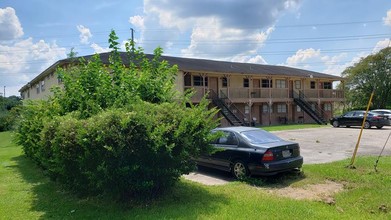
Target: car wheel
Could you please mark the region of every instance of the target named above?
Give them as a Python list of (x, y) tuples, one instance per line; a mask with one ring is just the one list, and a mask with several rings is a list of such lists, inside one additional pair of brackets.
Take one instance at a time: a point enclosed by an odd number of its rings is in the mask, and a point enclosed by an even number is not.
[(380, 129), (384, 126), (376, 126), (377, 129)]
[(238, 179), (242, 178), (249, 175), (249, 172), (246, 164), (243, 162), (239, 160), (236, 160), (232, 165), (232, 170), (231, 170), (234, 177)]
[(367, 129), (371, 128), (371, 126), (369, 122), (367, 121), (365, 121), (364, 126), (365, 129)]
[(352, 127), (348, 125), (346, 127), (348, 128)]
[(333, 124), (332, 122), (333, 127), (339, 127), (339, 122), (337, 121), (333, 121)]

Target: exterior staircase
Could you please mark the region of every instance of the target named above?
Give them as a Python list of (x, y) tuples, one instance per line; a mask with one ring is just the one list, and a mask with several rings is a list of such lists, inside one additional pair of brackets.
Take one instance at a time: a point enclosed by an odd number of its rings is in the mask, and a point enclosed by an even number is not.
[(317, 105), (314, 110), (311, 105), (306, 99), (306, 98), (302, 92), (298, 93), (300, 94), (294, 93), (294, 102), (301, 107), (301, 109), (305, 112), (319, 124), (328, 124), (322, 116), (323, 111), (319, 108), (317, 108)]
[[(209, 90), (209, 97), (214, 105), (219, 109), (222, 114), (232, 126), (245, 126), (245, 123), (243, 119), (245, 118), (245, 117), (233, 103), (232, 104), (228, 98), (229, 97), (221, 98), (219, 97), (215, 91), (211, 90)], [(235, 111), (236, 113), (232, 112)]]

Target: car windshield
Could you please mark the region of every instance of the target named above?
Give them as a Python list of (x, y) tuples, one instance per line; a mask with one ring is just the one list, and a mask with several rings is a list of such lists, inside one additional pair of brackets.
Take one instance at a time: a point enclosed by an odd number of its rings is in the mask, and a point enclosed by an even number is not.
[(245, 139), (247, 139), (250, 143), (255, 144), (262, 144), (276, 142), (281, 141), (282, 139), (270, 133), (263, 130), (249, 130), (251, 131), (247, 131), (241, 132), (241, 133)]

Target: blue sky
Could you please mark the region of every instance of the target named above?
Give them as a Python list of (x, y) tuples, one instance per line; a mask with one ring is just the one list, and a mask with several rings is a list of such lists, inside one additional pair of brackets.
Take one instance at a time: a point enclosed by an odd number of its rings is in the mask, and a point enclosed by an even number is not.
[(108, 35), (111, 29), (115, 30), (122, 44), (131, 37), (130, 28), (134, 29), (137, 46), (143, 47), (146, 53), (150, 53), (158, 46), (162, 46), (165, 55), (277, 65), (284, 65), (336, 75), (362, 58), (389, 45), (391, 34), (391, 1), (387, 0), (234, 0), (162, 0), (106, 1), (102, 0), (66, 1), (29, 0), (27, 5), (25, 1), (1, 0), (0, 8), (0, 92), (6, 85), (6, 96), (17, 95), (20, 88), (57, 60), (65, 58), (72, 48), (80, 55), (84, 55), (108, 51)]

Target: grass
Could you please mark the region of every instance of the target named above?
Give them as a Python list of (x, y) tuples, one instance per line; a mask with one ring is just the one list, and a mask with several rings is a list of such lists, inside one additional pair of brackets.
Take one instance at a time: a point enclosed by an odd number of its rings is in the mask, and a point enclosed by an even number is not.
[[(307, 165), (303, 167), (304, 175), (283, 175), (272, 178), (260, 178), (250, 184), (245, 182), (233, 182), (219, 186), (207, 186), (182, 179), (173, 190), (157, 200), (147, 203), (137, 203), (119, 204), (103, 198), (79, 198), (62, 189), (59, 185), (51, 181), (28, 159), (23, 155), (20, 147), (11, 143), (11, 132), (2, 132), (0, 138), (0, 219), (391, 219), (391, 157), (381, 157), (377, 172), (374, 171), (373, 166), (376, 157), (357, 157), (356, 169), (345, 168), (349, 161), (341, 161), (328, 164)], [(335, 195), (335, 205), (330, 205), (320, 201), (298, 200), (286, 198), (269, 193), (266, 189), (273, 189), (288, 186), (305, 188), (308, 184), (323, 183), (327, 180), (335, 181), (344, 184), (345, 190)], [(263, 187), (256, 187), (251, 184), (261, 185)]]
[(314, 128), (331, 127), (328, 125), (310, 124), (287, 124), (289, 125), (284, 125), (266, 126), (259, 127), (267, 131), (275, 131), (290, 130), (305, 129), (310, 128)]

